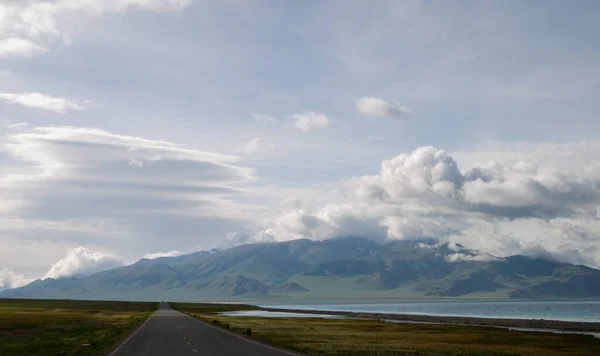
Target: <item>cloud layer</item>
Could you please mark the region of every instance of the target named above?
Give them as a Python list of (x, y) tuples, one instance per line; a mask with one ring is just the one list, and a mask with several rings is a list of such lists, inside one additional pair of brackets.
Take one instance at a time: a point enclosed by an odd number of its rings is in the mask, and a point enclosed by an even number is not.
[(0, 3), (0, 57), (15, 56), (31, 57), (47, 52), (49, 44), (58, 41), (69, 43), (83, 25), (85, 17), (100, 17), (108, 13), (117, 13), (136, 8), (143, 10), (157, 12), (181, 9), (190, 5), (192, 0), (94, 0), (84, 1), (58, 0), (56, 1), (11, 1)]
[[(169, 142), (116, 134), (103, 130), (88, 128), (55, 126), (20, 130), (5, 137), (1, 144), (2, 152), (11, 168), (0, 180), (0, 193), (3, 197), (0, 242), (10, 250), (26, 249), (32, 242), (49, 240), (67, 246), (101, 246), (107, 251), (124, 250), (128, 252), (124, 257), (129, 260), (137, 258), (144, 252), (176, 249), (171, 243), (186, 248), (243, 228), (246, 220), (255, 213), (253, 207), (234, 202), (233, 198), (243, 194), (244, 186), (255, 181), (254, 170), (238, 165), (239, 157), (185, 148)], [(138, 251), (142, 245), (147, 251)]]

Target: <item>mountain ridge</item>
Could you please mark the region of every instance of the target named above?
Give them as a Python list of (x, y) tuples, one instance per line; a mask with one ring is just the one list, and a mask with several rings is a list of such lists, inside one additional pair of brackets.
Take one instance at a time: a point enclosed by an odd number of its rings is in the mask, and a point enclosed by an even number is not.
[(299, 298), (385, 298), (389, 299), (476, 298), (536, 299), (541, 298), (600, 298), (600, 270), (585, 266), (559, 262), (536, 257), (517, 255), (502, 258), (467, 249), (461, 245), (445, 243), (425, 243), (421, 241), (391, 241), (383, 244), (361, 237), (343, 237), (319, 242), (305, 239), (282, 242), (250, 244), (227, 249), (151, 260), (143, 259), (133, 264), (85, 276), (37, 280), (25, 286), (0, 292), (0, 298), (23, 298), (134, 299), (138, 300), (161, 299), (199, 301), (222, 300), (293, 300)]

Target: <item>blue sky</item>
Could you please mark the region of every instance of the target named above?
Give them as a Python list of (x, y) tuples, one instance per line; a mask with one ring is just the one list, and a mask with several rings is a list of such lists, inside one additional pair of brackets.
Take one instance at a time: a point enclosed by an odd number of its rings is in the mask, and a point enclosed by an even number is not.
[(600, 5), (594, 1), (563, 2), (279, 1), (98, 0), (9, 2), (0, 6), (0, 143), (2, 229), (0, 233), (0, 286), (18, 285), (27, 279), (92, 271), (134, 261), (149, 253), (180, 253), (250, 241), (281, 240), (303, 237), (318, 239), (359, 233), (367, 237), (414, 239), (428, 237), (459, 242), (492, 254), (543, 253), (565, 260), (600, 266), (599, 176), (600, 49), (595, 38), (600, 29)]

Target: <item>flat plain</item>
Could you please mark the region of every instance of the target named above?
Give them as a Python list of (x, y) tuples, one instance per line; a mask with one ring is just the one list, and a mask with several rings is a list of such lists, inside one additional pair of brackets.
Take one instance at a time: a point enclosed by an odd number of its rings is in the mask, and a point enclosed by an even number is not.
[[(375, 320), (358, 320), (303, 318), (274, 318), (222, 316), (217, 313), (221, 307), (216, 307), (209, 304), (182, 304), (172, 303), (174, 308), (206, 322), (244, 335), (258, 341), (309, 355), (389, 356), (394, 355), (538, 355), (542, 356), (563, 355), (600, 355), (600, 339), (587, 335), (560, 334), (556, 333), (515, 331), (493, 327), (396, 323), (383, 322)], [(225, 309), (234, 310), (232, 305)]]
[(34, 356), (49, 355), (105, 355), (157, 309), (158, 303), (100, 301), (0, 299), (0, 356), (17, 356), (30, 355)]

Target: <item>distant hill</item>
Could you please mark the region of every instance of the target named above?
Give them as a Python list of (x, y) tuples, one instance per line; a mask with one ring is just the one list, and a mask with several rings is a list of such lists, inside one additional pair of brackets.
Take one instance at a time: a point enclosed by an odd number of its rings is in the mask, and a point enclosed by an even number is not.
[(23, 287), (0, 292), (0, 297), (33, 298), (121, 299), (152, 300), (160, 299), (197, 301), (204, 300), (273, 300), (373, 298), (508, 298), (530, 299), (541, 298), (600, 298), (600, 270), (584, 266), (516, 255), (505, 258), (499, 258), (451, 244), (428, 244), (420, 242), (397, 241), (381, 244), (363, 238), (345, 237), (324, 241), (298, 240), (283, 242), (245, 245), (229, 249), (151, 260), (143, 259), (134, 264), (90, 275), (56, 279), (37, 280)]

